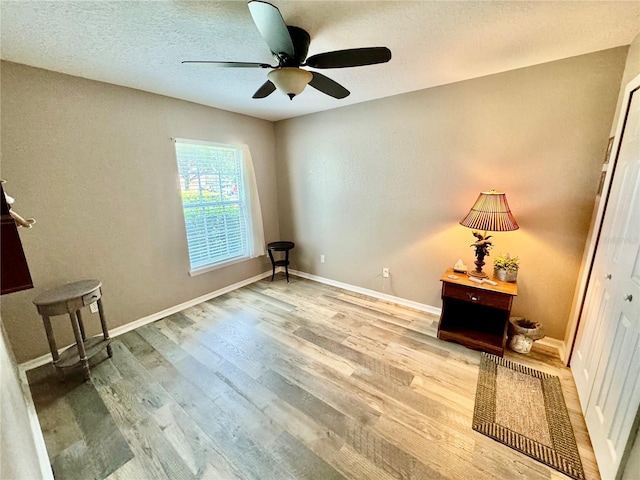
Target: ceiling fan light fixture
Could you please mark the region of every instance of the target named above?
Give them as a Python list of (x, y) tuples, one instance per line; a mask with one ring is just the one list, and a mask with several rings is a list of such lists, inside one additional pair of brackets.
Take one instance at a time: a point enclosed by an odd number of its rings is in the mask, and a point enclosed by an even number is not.
[(313, 76), (312, 73), (306, 70), (294, 67), (282, 67), (273, 70), (268, 73), (268, 78), (277, 88), (279, 90), (286, 94), (291, 99), (302, 92), (308, 83), (312, 80)]

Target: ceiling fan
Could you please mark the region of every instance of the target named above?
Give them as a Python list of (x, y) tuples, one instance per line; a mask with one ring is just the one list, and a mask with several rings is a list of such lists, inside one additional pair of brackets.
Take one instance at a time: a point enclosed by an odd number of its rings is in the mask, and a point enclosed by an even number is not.
[(188, 60), (181, 63), (209, 64), (219, 67), (248, 68), (268, 68), (273, 69), (267, 74), (268, 79), (255, 93), (252, 98), (265, 98), (278, 88), (291, 99), (302, 92), (307, 84), (328, 95), (338, 99), (344, 98), (351, 93), (340, 84), (322, 74), (300, 68), (305, 66), (317, 69), (340, 68), (371, 65), (388, 62), (391, 58), (391, 51), (385, 47), (356, 48), (322, 53), (306, 58), (310, 42), (310, 36), (303, 28), (286, 25), (277, 7), (261, 0), (252, 0), (248, 2), (250, 13), (257, 28), (275, 58), (277, 65), (263, 63), (196, 60)]

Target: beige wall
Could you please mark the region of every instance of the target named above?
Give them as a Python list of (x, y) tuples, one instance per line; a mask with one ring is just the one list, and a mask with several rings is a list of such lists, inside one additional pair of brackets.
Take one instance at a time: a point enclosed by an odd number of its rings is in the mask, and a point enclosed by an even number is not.
[[(1, 69), (1, 136), (2, 176), (7, 182), (5, 189), (17, 200), (14, 207), (21, 215), (35, 217), (38, 223), (30, 230), (21, 229), (20, 234), (36, 288), (2, 297), (2, 317), (17, 359), (21, 362), (48, 353), (48, 348), (42, 323), (31, 300), (45, 289), (78, 279), (97, 278), (103, 282), (104, 304), (109, 326), (113, 328), (152, 314), (269, 270), (269, 261), (263, 257), (194, 277), (188, 275), (189, 266), (172, 137), (192, 138), (227, 143), (247, 143), (251, 148), (262, 206), (267, 242), (277, 239), (279, 230), (277, 209), (273, 123), (152, 94), (5, 62)], [(60, 346), (73, 342), (68, 318), (56, 317), (55, 325)], [(98, 322), (93, 314), (89, 329), (96, 333)]]
[[(296, 241), (292, 268), (437, 307), (441, 306), (439, 277), (460, 257), (473, 267), (472, 231), (457, 224), (474, 202), (479, 192), (493, 188), (505, 191), (521, 230), (496, 234), (493, 254), (507, 251), (520, 256), (519, 292), (512, 313), (544, 323), (550, 338), (563, 338), (617, 98), (627, 47), (623, 47), (278, 122), (276, 128), (281, 237)], [(381, 267), (390, 267), (391, 279), (381, 278)], [(327, 257), (323, 265), (319, 260), (321, 253)]]

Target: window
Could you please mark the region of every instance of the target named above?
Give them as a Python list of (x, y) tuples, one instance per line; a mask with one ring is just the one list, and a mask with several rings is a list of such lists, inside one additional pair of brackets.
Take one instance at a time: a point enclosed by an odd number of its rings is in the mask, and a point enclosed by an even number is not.
[[(211, 268), (243, 259), (264, 254), (264, 247), (255, 249), (256, 237), (259, 243), (263, 244), (262, 223), (258, 201), (256, 214), (256, 208), (250, 204), (253, 197), (257, 200), (257, 191), (249, 151), (246, 146), (227, 145), (189, 140), (176, 139), (175, 144), (181, 193), (190, 261), (191, 273), (207, 271)], [(255, 222), (259, 223), (258, 233), (254, 227)]]

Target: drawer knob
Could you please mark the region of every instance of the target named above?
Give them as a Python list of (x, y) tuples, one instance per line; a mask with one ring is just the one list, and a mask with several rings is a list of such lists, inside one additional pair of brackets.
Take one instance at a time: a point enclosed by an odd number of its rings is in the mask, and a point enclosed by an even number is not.
[(611, 280), (612, 276), (611, 274), (607, 274), (605, 277), (605, 279), (609, 280), (610, 278)]
[(480, 300), (480, 297), (478, 295), (469, 293), (468, 295), (470, 300), (476, 302)]
[(633, 299), (633, 295), (632, 294), (628, 294), (624, 297), (624, 301), (629, 301), (630, 303)]

